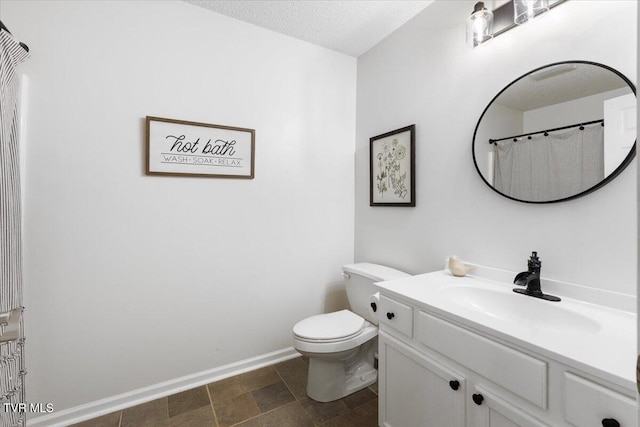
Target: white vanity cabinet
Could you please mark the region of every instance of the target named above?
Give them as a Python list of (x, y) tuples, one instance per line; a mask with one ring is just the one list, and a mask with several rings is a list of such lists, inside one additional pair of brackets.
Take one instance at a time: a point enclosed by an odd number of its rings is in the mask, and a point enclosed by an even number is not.
[(620, 389), (616, 384), (610, 384), (615, 390), (606, 386), (607, 382), (577, 369), (565, 360), (559, 361), (472, 327), (440, 310), (431, 311), (420, 302), (391, 293), (387, 294), (381, 287), (380, 301), (379, 364), (379, 425), (389, 427), (636, 427), (636, 404), (633, 390)]

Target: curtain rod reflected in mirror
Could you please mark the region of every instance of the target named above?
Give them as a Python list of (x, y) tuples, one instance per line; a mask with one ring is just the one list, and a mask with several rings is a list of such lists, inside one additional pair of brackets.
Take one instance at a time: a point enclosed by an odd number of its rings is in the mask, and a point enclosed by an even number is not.
[(584, 130), (584, 126), (599, 123), (604, 127), (604, 119), (599, 119), (588, 122), (580, 123), (549, 129), (517, 135), (502, 138), (498, 139), (489, 139), (489, 144), (493, 144), (500, 141), (512, 139), (515, 141), (519, 138), (528, 137), (531, 139), (530, 136), (542, 133), (547, 137), (549, 132), (553, 132), (578, 127), (582, 130)]
[(636, 89), (632, 82), (620, 72), (608, 66), (592, 62), (575, 60), (555, 63), (535, 69), (511, 82), (494, 97), (482, 113), (475, 129), (472, 146), (475, 167), (481, 178), (492, 190), (509, 199), (529, 203), (551, 203), (569, 200), (586, 195), (602, 187), (622, 172), (635, 156), (636, 130)]

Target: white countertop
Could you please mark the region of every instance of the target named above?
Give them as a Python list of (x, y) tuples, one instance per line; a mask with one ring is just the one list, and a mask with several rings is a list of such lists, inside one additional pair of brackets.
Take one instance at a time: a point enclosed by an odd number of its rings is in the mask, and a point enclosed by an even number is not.
[[(465, 277), (455, 277), (448, 271), (439, 271), (406, 278), (377, 283), (376, 286), (382, 293), (410, 303), (460, 324), (550, 358), (630, 390), (635, 390), (636, 354), (636, 313), (585, 302), (556, 293), (563, 301), (553, 302), (514, 293), (515, 285), (469, 275)], [(543, 283), (543, 292), (547, 292)]]

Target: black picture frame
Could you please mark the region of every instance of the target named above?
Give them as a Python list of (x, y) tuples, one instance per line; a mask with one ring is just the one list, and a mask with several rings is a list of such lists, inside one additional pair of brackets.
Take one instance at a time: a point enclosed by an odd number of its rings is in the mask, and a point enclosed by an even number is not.
[(415, 196), (415, 123), (408, 126), (379, 135), (370, 138), (370, 206), (386, 206), (415, 207), (416, 203)]

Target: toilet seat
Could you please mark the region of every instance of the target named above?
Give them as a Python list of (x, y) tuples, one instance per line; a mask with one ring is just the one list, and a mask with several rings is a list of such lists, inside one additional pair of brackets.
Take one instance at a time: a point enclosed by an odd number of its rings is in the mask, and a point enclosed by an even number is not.
[(340, 311), (317, 315), (304, 319), (296, 324), (293, 329), (294, 335), (298, 338), (306, 341), (315, 342), (333, 342), (346, 340), (361, 333), (365, 325), (365, 320), (356, 314), (348, 310), (342, 310)]
[(309, 317), (299, 322), (294, 327), (294, 347), (300, 351), (314, 353), (333, 353), (353, 349), (378, 335), (378, 328), (358, 315), (347, 310)]

